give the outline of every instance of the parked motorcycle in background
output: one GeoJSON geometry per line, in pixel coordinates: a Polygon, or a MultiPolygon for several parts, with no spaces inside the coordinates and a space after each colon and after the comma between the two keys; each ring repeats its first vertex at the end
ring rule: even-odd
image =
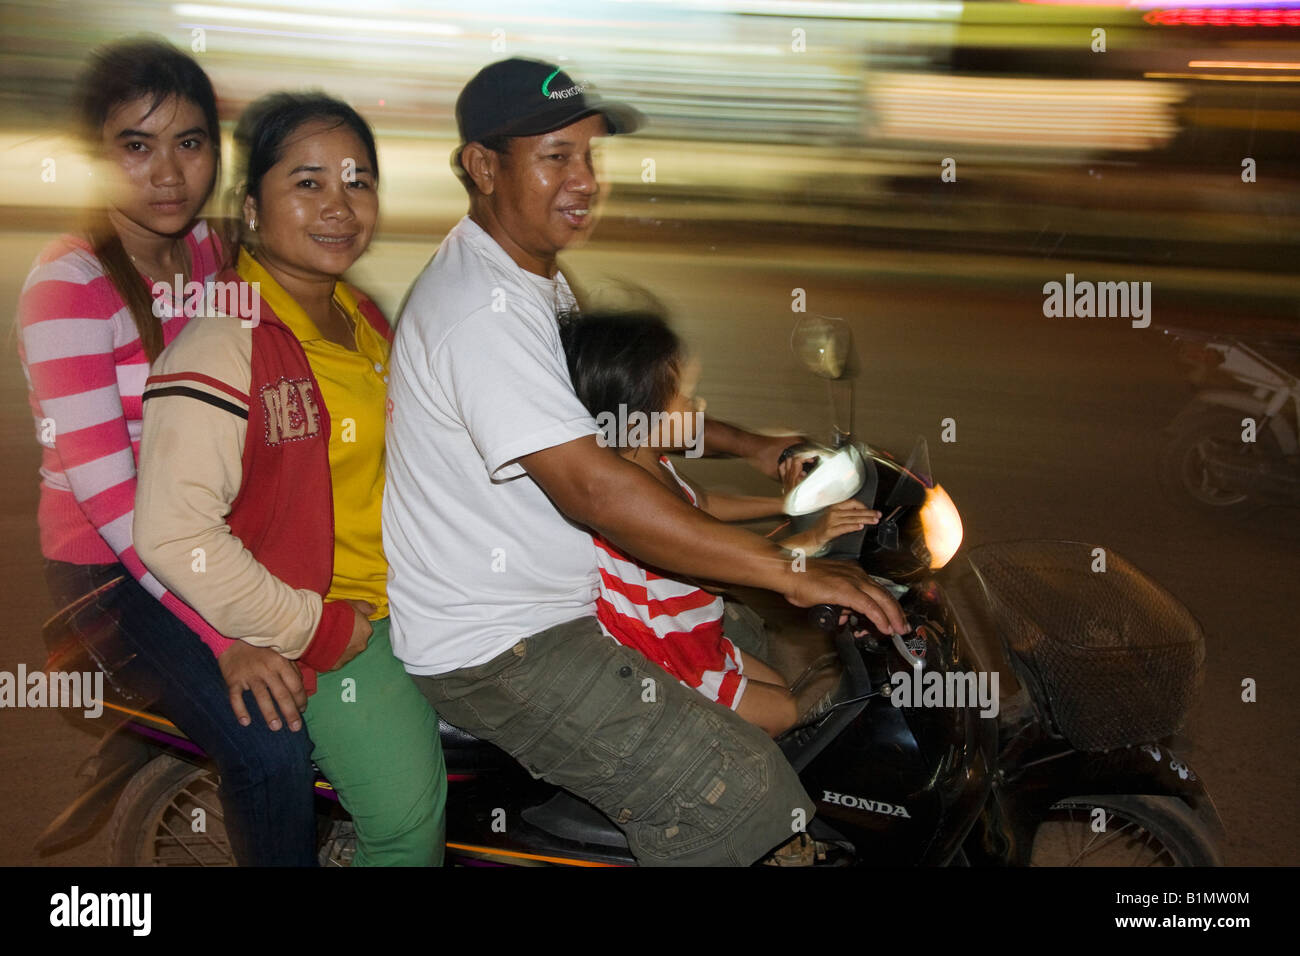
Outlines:
{"type": "Polygon", "coordinates": [[[1244,515],[1266,505],[1300,505],[1300,345],[1300,340],[1247,339],[1222,333],[1170,327],[1161,330],[1180,344],[1180,359],[1191,367],[1190,378],[1201,389],[1165,430],[1172,435],[1162,451],[1161,482],[1176,498],[1225,515],[1244,515]]]}

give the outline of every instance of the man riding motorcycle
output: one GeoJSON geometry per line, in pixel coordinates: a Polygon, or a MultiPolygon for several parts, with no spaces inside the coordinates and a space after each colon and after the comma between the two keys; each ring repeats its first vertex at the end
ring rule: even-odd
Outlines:
{"type": "MultiPolygon", "coordinates": [[[[470,214],[453,229],[413,288],[398,327],[391,368],[384,531],[395,651],[436,709],[451,722],[507,751],[534,774],[584,797],[622,827],[640,864],[746,865],[786,842],[814,807],[776,745],[761,731],[681,685],[641,655],[604,637],[593,617],[597,571],[587,526],[648,563],[682,574],[773,589],[797,605],[832,604],[854,609],[889,634],[908,630],[899,605],[855,564],[812,561],[796,569],[776,544],[703,515],[597,440],[597,425],[572,392],[555,317],[575,302],[555,255],[588,234],[600,188],[591,165],[592,138],[635,130],[641,115],[624,105],[601,102],[552,64],[512,58],[486,67],[461,92],[456,113],[463,143],[454,156],[470,195],[470,214]]],[[[705,428],[705,448],[775,461],[779,445],[712,422],[705,428]]]]}

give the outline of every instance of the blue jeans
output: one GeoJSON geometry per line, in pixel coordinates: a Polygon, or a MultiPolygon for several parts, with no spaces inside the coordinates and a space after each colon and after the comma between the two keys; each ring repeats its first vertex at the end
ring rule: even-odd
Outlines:
{"type": "Polygon", "coordinates": [[[46,580],[58,609],[122,574],[126,579],[105,597],[104,604],[118,615],[118,633],[130,660],[116,671],[124,686],[150,701],[210,756],[220,773],[225,825],[237,860],[244,866],[316,866],[316,824],[313,792],[312,743],[306,731],[269,730],[250,691],[243,696],[253,722],[247,727],[240,726],[231,707],[227,686],[215,657],[201,639],[138,584],[121,565],[79,565],[46,560],[46,580]]]}

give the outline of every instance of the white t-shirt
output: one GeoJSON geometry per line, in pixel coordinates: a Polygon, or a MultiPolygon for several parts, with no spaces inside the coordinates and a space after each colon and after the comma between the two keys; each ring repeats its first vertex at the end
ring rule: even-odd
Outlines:
{"type": "Polygon", "coordinates": [[[390,365],[387,473],[383,507],[383,541],[389,565],[388,587],[393,651],[412,674],[438,674],[486,662],[531,634],[594,612],[599,579],[591,534],[567,520],[517,462],[519,458],[599,431],[572,388],[555,314],[575,303],[564,276],[550,280],[522,270],[484,230],[466,216],[447,235],[431,263],[417,279],[398,323],[390,365]]]}

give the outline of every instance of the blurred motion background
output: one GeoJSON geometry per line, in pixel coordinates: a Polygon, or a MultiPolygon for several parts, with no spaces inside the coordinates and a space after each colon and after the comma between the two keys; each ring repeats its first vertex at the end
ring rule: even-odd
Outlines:
{"type": "MultiPolygon", "coordinates": [[[[1181,508],[1158,491],[1155,464],[1163,428],[1193,393],[1159,325],[1188,325],[1285,339],[1300,333],[1300,2],[981,2],[953,0],[573,0],[569,3],[299,0],[235,2],[32,2],[3,2],[0,144],[0,300],[14,304],[35,252],[96,200],[88,164],[68,131],[71,84],[94,45],[147,31],[191,52],[211,77],[221,102],[228,188],[230,130],[246,103],[272,89],[321,88],[350,102],[374,125],[380,149],[382,218],[375,242],[352,276],[395,319],[407,288],[467,205],[447,160],[457,141],[453,107],[460,88],[482,65],[514,54],[549,60],[649,115],[645,131],[604,141],[600,163],[608,189],[592,243],[562,258],[571,280],[595,292],[631,281],[660,296],[703,361],[710,414],[752,426],[781,425],[823,436],[832,424],[824,385],[800,370],[788,347],[796,289],[805,291],[807,312],[846,319],[857,343],[854,419],[860,436],[904,454],[917,434],[928,436],[936,475],[963,510],[968,544],[1020,537],[1066,537],[1114,546],[1185,601],[1205,626],[1210,650],[1205,696],[1180,745],[1221,804],[1231,864],[1300,863],[1294,796],[1297,791],[1294,592],[1300,524],[1287,508],[1226,524],[1181,508]],[[1078,279],[1152,282],[1152,328],[1135,330],[1126,319],[1044,317],[1043,284],[1078,279]],[[1261,679],[1259,703],[1240,702],[1242,677],[1261,679]],[[940,442],[940,421],[955,420],[957,441],[940,442]]],[[[13,348],[0,369],[0,435],[4,440],[0,604],[9,616],[0,669],[40,663],[39,624],[46,613],[35,524],[38,453],[13,348]]],[[[0,863],[34,863],[30,841],[74,790],[73,771],[89,745],[47,712],[0,712],[0,863]]],[[[704,482],[755,493],[763,482],[733,463],[706,461],[687,468],[704,482]]],[[[92,844],[41,862],[100,862],[103,848],[92,844]]]]}
{"type": "Polygon", "coordinates": [[[94,192],[75,145],[64,138],[70,89],[88,49],[106,40],[147,30],[193,52],[215,82],[226,123],[259,94],[278,88],[323,88],[350,101],[374,125],[384,155],[384,236],[438,237],[463,213],[463,192],[447,171],[447,155],[457,142],[453,106],[462,83],[486,62],[512,54],[557,61],[610,95],[634,101],[653,121],[634,141],[610,140],[605,174],[613,188],[601,239],[677,240],[699,226],[742,223],[749,239],[830,241],[901,248],[1065,257],[1267,275],[1290,272],[1300,246],[1296,231],[1300,4],[1215,2],[1219,15],[1152,2],[817,2],[752,0],[633,2],[577,0],[555,18],[535,3],[342,2],[6,3],[1,94],[5,104],[0,201],[15,224],[61,229],[94,192]],[[29,174],[48,156],[57,160],[57,179],[34,190],[29,174]],[[1244,158],[1257,164],[1252,188],[1239,188],[1244,158]],[[940,180],[942,160],[954,161],[955,183],[940,180]]]}

